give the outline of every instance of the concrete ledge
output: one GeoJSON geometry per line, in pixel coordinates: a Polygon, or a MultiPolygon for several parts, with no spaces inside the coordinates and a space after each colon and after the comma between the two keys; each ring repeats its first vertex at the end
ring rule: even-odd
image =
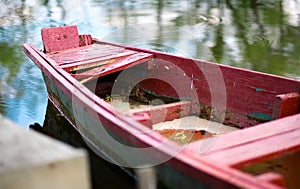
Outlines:
{"type": "Polygon", "coordinates": [[[87,154],[84,150],[74,148],[58,141],[40,134],[34,131],[23,129],[1,115],[0,116],[0,188],[3,189],[54,189],[90,189],[90,179],[87,154]]]}

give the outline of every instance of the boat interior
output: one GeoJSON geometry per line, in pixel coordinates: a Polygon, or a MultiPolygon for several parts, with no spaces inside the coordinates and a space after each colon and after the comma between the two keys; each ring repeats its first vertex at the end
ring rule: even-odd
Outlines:
{"type": "Polygon", "coordinates": [[[183,74],[173,73],[171,69],[172,63],[159,59],[155,59],[153,55],[149,53],[139,52],[99,42],[97,42],[90,46],[86,46],[59,53],[48,54],[48,56],[58,62],[59,66],[69,73],[80,82],[99,97],[110,104],[118,111],[131,116],[136,120],[159,133],[180,143],[185,143],[241,129],[237,126],[224,124],[215,120],[211,112],[213,108],[209,105],[201,104],[198,100],[193,100],[188,93],[192,90],[197,98],[196,90],[190,88],[193,88],[193,80],[188,76],[183,74]],[[175,78],[170,84],[169,78],[175,78]],[[73,58],[77,56],[79,60],[73,58]],[[72,62],[68,61],[72,59],[72,62]]]}
{"type": "MultiPolygon", "coordinates": [[[[199,153],[198,147],[202,139],[208,140],[217,137],[212,147],[200,154],[207,158],[242,170],[255,175],[263,173],[276,172],[284,175],[285,179],[294,175],[284,174],[289,169],[294,169],[291,174],[300,170],[300,163],[295,163],[295,158],[299,156],[300,142],[300,127],[299,123],[300,115],[300,83],[296,81],[245,70],[232,68],[202,61],[173,56],[158,52],[148,51],[116,45],[92,39],[90,35],[78,35],[77,28],[70,27],[65,31],[60,31],[60,36],[65,36],[65,40],[76,37],[76,42],[70,41],[64,43],[68,46],[59,45],[53,47],[47,43],[47,37],[43,38],[46,56],[52,59],[63,69],[103,100],[112,105],[114,109],[132,117],[137,121],[179,144],[185,144],[189,143],[188,148],[199,153]],[[75,44],[75,48],[68,48],[75,44]]],[[[282,179],[276,174],[271,174],[261,177],[282,184],[282,179]]],[[[49,35],[55,31],[45,30],[42,35],[49,35]]],[[[299,186],[300,182],[294,183],[288,180],[290,186],[299,186]]]]}

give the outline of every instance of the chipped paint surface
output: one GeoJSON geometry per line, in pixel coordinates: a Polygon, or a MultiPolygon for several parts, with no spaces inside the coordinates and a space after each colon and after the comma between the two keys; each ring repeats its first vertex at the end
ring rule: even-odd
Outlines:
{"type": "Polygon", "coordinates": [[[256,90],[255,88],[256,92],[262,92],[264,90],[261,88],[256,88],[256,90]]]}
{"type": "Polygon", "coordinates": [[[270,121],[272,118],[272,116],[259,112],[250,112],[252,113],[248,113],[247,116],[249,119],[253,119],[259,122],[263,122],[270,121]]]}
{"type": "Polygon", "coordinates": [[[104,61],[100,62],[99,62],[92,64],[81,65],[77,67],[70,71],[75,71],[83,69],[86,69],[91,67],[100,66],[104,65],[109,64],[115,61],[115,59],[111,59],[109,60],[104,61]]]}

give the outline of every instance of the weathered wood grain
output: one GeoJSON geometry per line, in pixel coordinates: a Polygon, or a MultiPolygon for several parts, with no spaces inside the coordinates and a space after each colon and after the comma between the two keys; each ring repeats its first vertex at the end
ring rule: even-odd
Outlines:
{"type": "Polygon", "coordinates": [[[43,28],[42,31],[42,36],[44,47],[44,51],[48,53],[53,52],[60,51],[68,49],[75,48],[79,47],[79,36],[77,26],[64,26],[66,27],[48,28],[43,28]]]}
{"type": "Polygon", "coordinates": [[[289,94],[285,94],[277,95],[275,99],[273,113],[273,119],[281,118],[299,113],[300,113],[300,97],[299,93],[287,93],[289,94]]]}
{"type": "MultiPolygon", "coordinates": [[[[229,133],[223,136],[218,136],[213,142],[209,149],[202,155],[209,159],[227,165],[237,167],[242,167],[251,164],[274,158],[282,155],[286,153],[294,152],[300,149],[300,114],[292,116],[263,124],[255,127],[229,133]]],[[[193,150],[197,150],[197,142],[193,143],[188,147],[193,150]]]]}

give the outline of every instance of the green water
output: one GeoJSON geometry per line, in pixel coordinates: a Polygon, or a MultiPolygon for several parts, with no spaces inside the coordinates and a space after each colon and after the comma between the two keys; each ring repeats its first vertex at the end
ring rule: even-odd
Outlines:
{"type": "Polygon", "coordinates": [[[46,112],[47,95],[40,70],[23,54],[21,46],[23,42],[30,42],[42,48],[40,29],[46,27],[77,24],[80,33],[88,33],[103,40],[154,49],[174,54],[207,60],[227,65],[244,68],[287,77],[300,80],[300,2],[292,0],[272,0],[260,1],[256,0],[216,1],[186,0],[132,0],[128,1],[124,0],[88,0],[45,0],[41,1],[35,0],[0,0],[0,113],[25,127],[34,122],[42,123],[46,112]]]}

